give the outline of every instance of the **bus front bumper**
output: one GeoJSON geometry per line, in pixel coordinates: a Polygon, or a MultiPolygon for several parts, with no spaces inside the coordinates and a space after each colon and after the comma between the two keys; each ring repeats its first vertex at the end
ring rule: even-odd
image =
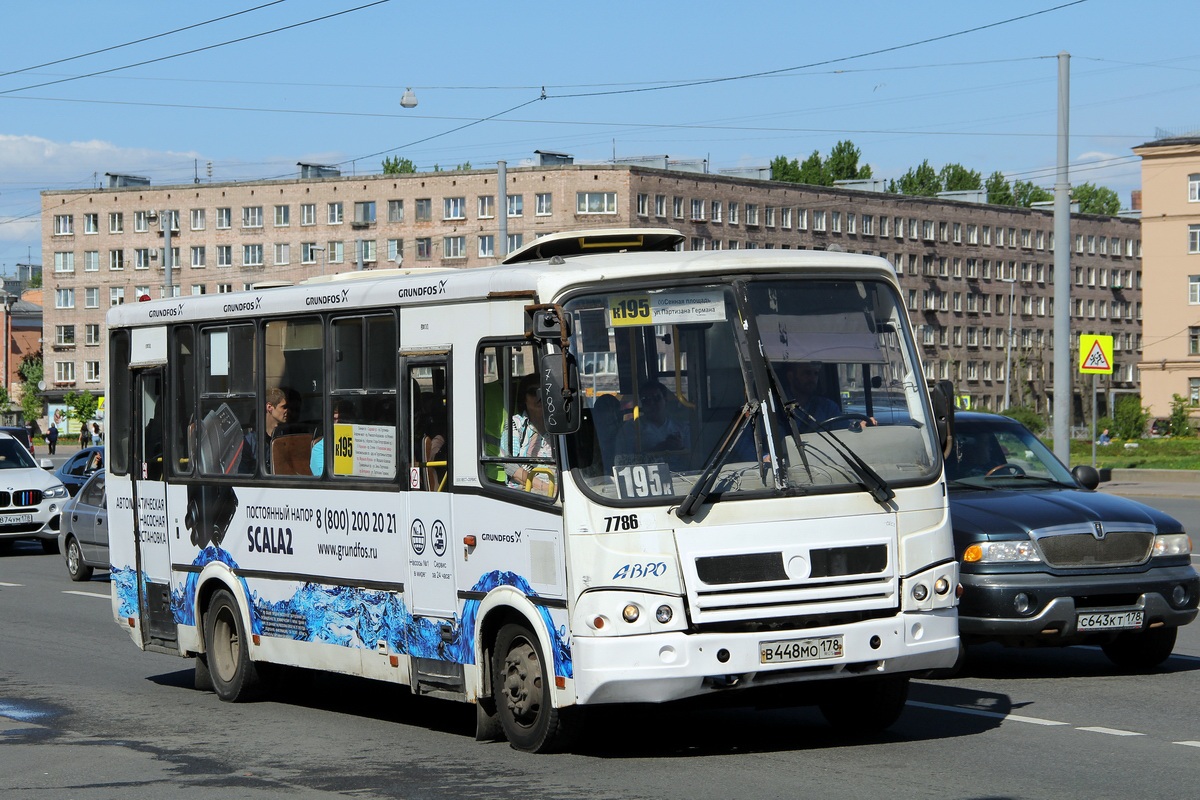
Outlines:
{"type": "Polygon", "coordinates": [[[663,702],[738,689],[864,675],[903,674],[951,667],[956,662],[959,644],[956,609],[902,614],[889,618],[818,629],[743,633],[673,633],[618,637],[574,637],[572,642],[576,703],[584,704],[635,702],[663,702]],[[806,660],[763,663],[763,648],[806,654],[840,635],[840,654],[806,660]]]}

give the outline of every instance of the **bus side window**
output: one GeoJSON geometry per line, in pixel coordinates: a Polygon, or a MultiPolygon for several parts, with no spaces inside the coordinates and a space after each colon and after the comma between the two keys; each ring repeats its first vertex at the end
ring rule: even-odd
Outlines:
{"type": "Polygon", "coordinates": [[[543,497],[557,496],[558,472],[554,449],[554,437],[544,432],[541,400],[536,373],[537,354],[532,346],[520,345],[486,345],[480,352],[479,374],[482,380],[479,397],[481,440],[480,469],[486,484],[526,492],[543,497]]]}
{"type": "Polygon", "coordinates": [[[257,395],[255,391],[257,358],[257,336],[253,325],[246,324],[207,328],[201,332],[201,376],[200,415],[193,429],[192,448],[200,475],[228,475],[243,471],[253,472],[253,461],[245,459],[246,436],[254,430],[256,419],[257,395]]]}

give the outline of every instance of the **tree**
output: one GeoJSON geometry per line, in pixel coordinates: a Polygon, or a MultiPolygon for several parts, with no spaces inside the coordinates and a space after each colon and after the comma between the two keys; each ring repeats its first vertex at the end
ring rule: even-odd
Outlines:
{"type": "Polygon", "coordinates": [[[897,181],[893,181],[889,186],[889,192],[915,196],[936,196],[941,189],[941,183],[937,172],[926,159],[918,166],[910,169],[897,181]]]}
{"type": "Polygon", "coordinates": [[[1001,172],[996,171],[988,178],[985,184],[987,195],[987,202],[990,204],[1011,206],[1015,204],[1014,196],[1008,181],[1001,172]]]}
{"type": "Polygon", "coordinates": [[[1123,395],[1116,401],[1113,431],[1115,437],[1128,440],[1141,438],[1144,434],[1149,417],[1149,409],[1142,406],[1141,399],[1139,395],[1123,395]]]}
{"type": "Polygon", "coordinates": [[[1036,202],[1044,202],[1053,200],[1053,194],[1047,190],[1037,186],[1031,182],[1018,180],[1013,183],[1012,192],[1015,206],[1029,208],[1036,202]]]}
{"type": "Polygon", "coordinates": [[[1173,437],[1183,438],[1192,436],[1193,432],[1190,426],[1189,417],[1188,399],[1178,394],[1172,396],[1170,417],[1168,418],[1169,434],[1173,437]]]}
{"type": "Polygon", "coordinates": [[[1115,191],[1106,187],[1101,187],[1087,182],[1072,188],[1072,200],[1079,203],[1081,213],[1108,215],[1116,215],[1120,210],[1120,199],[1115,191]]]}
{"type": "Polygon", "coordinates": [[[795,183],[799,183],[799,165],[797,159],[788,160],[786,156],[781,155],[772,160],[770,165],[771,173],[771,179],[775,181],[791,182],[795,183]]]}
{"type": "Polygon", "coordinates": [[[404,158],[397,156],[384,157],[382,164],[383,170],[383,174],[387,175],[416,173],[416,169],[413,163],[410,159],[404,158]]]}
{"type": "Polygon", "coordinates": [[[21,392],[21,401],[22,417],[28,422],[38,419],[42,415],[43,403],[37,384],[43,380],[43,353],[40,349],[35,353],[31,353],[24,358],[17,371],[22,380],[21,392]]]}
{"type": "Polygon", "coordinates": [[[819,151],[814,150],[810,156],[803,162],[799,166],[797,177],[799,183],[814,185],[825,185],[825,177],[823,164],[819,151]]]}
{"type": "Polygon", "coordinates": [[[98,401],[89,390],[81,392],[70,391],[64,398],[64,402],[69,410],[69,416],[84,426],[95,417],[98,406],[98,401]]]}
{"type": "Polygon", "coordinates": [[[871,177],[871,168],[867,165],[859,167],[861,152],[850,140],[843,140],[835,144],[825,160],[823,172],[827,180],[826,185],[832,185],[834,181],[867,179],[871,177]]]}
{"type": "Polygon", "coordinates": [[[939,174],[939,178],[943,191],[957,191],[980,190],[983,185],[982,176],[980,172],[968,169],[957,162],[944,165],[939,174]]]}
{"type": "Polygon", "coordinates": [[[1041,433],[1046,427],[1046,421],[1031,408],[1025,405],[1018,405],[1003,410],[1001,414],[1017,420],[1031,430],[1035,435],[1041,433]]]}

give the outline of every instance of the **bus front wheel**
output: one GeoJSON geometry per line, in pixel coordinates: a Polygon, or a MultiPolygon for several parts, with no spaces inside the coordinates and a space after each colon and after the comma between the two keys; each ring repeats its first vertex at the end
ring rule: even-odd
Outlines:
{"type": "Polygon", "coordinates": [[[554,752],[566,746],[566,731],[560,710],[553,707],[550,686],[554,674],[542,658],[537,638],[526,626],[519,624],[506,624],[499,630],[493,651],[493,695],[503,731],[513,749],[535,753],[554,752]]]}
{"type": "Polygon", "coordinates": [[[214,691],[222,701],[239,702],[251,699],[257,694],[259,682],[257,669],[249,657],[249,643],[237,603],[229,591],[222,589],[214,592],[205,617],[206,659],[214,691]]]}

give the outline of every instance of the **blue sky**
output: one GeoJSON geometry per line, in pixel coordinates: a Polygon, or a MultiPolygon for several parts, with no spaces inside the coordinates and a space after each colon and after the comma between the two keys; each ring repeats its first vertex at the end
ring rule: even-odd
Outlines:
{"type": "Polygon", "coordinates": [[[401,0],[210,0],[204,3],[70,1],[23,3],[5,0],[0,74],[0,273],[13,274],[17,262],[41,262],[38,191],[98,186],[106,171],[148,175],[156,185],[204,180],[230,180],[294,176],[297,161],[341,164],[344,174],[378,172],[384,154],[406,156],[422,169],[523,164],[538,149],[568,152],[581,162],[645,156],[709,160],[712,171],[767,164],[778,155],[801,159],[850,138],[878,177],[894,178],[926,158],[936,167],[954,161],[988,175],[995,170],[1051,189],[1056,148],[1057,52],[1071,53],[1071,182],[1097,182],[1118,190],[1124,207],[1140,181],[1140,164],[1129,150],[1162,130],[1200,130],[1200,112],[1190,109],[1200,89],[1200,54],[1193,42],[1200,25],[1200,2],[1087,0],[780,2],[547,3],[418,3],[401,0]],[[420,105],[403,110],[398,100],[411,85],[420,105]]]}

